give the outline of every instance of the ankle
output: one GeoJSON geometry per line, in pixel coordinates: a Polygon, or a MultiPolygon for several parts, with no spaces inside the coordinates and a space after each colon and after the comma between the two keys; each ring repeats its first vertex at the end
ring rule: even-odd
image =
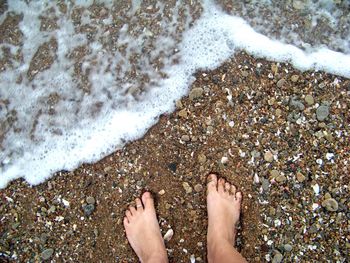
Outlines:
{"type": "Polygon", "coordinates": [[[207,244],[214,247],[218,245],[219,246],[223,244],[224,243],[228,243],[232,245],[236,244],[235,243],[236,234],[236,230],[232,231],[234,232],[227,232],[212,231],[208,231],[207,236],[207,244]]]}
{"type": "Polygon", "coordinates": [[[166,252],[162,252],[164,253],[154,253],[151,255],[142,260],[140,258],[141,263],[168,263],[168,258],[166,252]]]}
{"type": "Polygon", "coordinates": [[[222,262],[223,255],[225,254],[225,251],[233,249],[234,245],[232,240],[228,238],[220,236],[217,236],[213,238],[207,238],[207,259],[209,263],[214,262],[222,262]]]}

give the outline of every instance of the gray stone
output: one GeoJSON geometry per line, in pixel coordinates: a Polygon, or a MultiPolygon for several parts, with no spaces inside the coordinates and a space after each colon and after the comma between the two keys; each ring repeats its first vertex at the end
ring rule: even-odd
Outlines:
{"type": "Polygon", "coordinates": [[[296,109],[296,110],[303,111],[305,108],[304,104],[301,101],[293,99],[290,102],[290,106],[296,109]]]}
{"type": "Polygon", "coordinates": [[[275,254],[272,260],[272,263],[278,263],[282,262],[283,258],[283,255],[282,254],[278,252],[278,253],[275,254]]]}
{"type": "Polygon", "coordinates": [[[291,246],[293,245],[287,244],[284,245],[284,250],[288,252],[292,251],[293,247],[291,246]]]}
{"type": "Polygon", "coordinates": [[[45,249],[43,252],[42,250],[41,257],[43,260],[47,260],[51,258],[54,252],[54,249],[50,248],[49,249],[45,249]]]}
{"type": "Polygon", "coordinates": [[[94,204],[88,204],[83,206],[84,214],[87,216],[89,216],[94,212],[95,208],[94,204]]]}
{"type": "Polygon", "coordinates": [[[338,202],[334,199],[332,198],[328,198],[330,199],[327,199],[322,202],[322,206],[324,207],[329,211],[337,211],[339,206],[338,207],[338,202]]]}
{"type": "Polygon", "coordinates": [[[40,241],[42,244],[46,244],[47,241],[49,236],[47,233],[42,233],[40,236],[40,241]]]}
{"type": "Polygon", "coordinates": [[[187,135],[183,135],[181,138],[182,141],[186,142],[190,141],[190,137],[187,135]]]}
{"type": "Polygon", "coordinates": [[[265,192],[269,190],[269,186],[270,184],[269,180],[268,180],[264,178],[262,178],[261,182],[262,180],[262,187],[265,192]]]}
{"type": "Polygon", "coordinates": [[[86,198],[86,202],[89,204],[95,204],[95,198],[91,196],[89,196],[86,198]]]}
{"type": "Polygon", "coordinates": [[[191,90],[189,95],[189,99],[192,100],[197,99],[202,97],[203,93],[203,89],[201,88],[195,88],[191,90]]]}
{"type": "Polygon", "coordinates": [[[286,80],[284,79],[280,79],[277,83],[277,87],[280,88],[284,87],[283,86],[286,82],[286,80]]]}
{"type": "Polygon", "coordinates": [[[316,115],[318,120],[320,121],[324,121],[329,115],[329,107],[325,105],[321,105],[323,106],[319,106],[316,111],[316,115]]]}

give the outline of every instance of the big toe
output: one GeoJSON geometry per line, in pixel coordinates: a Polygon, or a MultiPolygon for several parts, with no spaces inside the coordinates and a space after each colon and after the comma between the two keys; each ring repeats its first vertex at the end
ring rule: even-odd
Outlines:
{"type": "Polygon", "coordinates": [[[154,209],[154,201],[152,196],[150,192],[144,192],[142,196],[142,200],[145,210],[152,209],[154,209]]]}
{"type": "Polygon", "coordinates": [[[213,191],[217,191],[217,176],[214,174],[210,174],[207,179],[208,180],[207,187],[208,193],[213,191]]]}

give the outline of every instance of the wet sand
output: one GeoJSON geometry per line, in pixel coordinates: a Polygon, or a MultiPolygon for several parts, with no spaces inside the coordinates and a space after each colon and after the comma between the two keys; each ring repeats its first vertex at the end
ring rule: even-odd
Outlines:
{"type": "Polygon", "coordinates": [[[281,261],[283,256],[284,262],[338,260],[342,262],[349,261],[350,194],[349,183],[350,81],[345,79],[320,72],[300,72],[287,65],[254,59],[245,53],[238,54],[214,71],[197,73],[189,95],[177,103],[177,111],[161,117],[159,121],[142,139],[129,143],[122,149],[94,164],[85,164],[72,172],[61,172],[43,184],[33,187],[28,186],[23,180],[16,180],[0,192],[0,262],[35,262],[47,257],[53,262],[138,262],[128,243],[123,230],[122,221],[126,207],[147,188],[155,194],[157,211],[163,235],[171,227],[174,231],[174,235],[167,245],[170,262],[188,262],[193,254],[197,262],[206,262],[206,233],[207,221],[205,197],[206,175],[210,172],[217,172],[243,191],[242,217],[238,240],[238,247],[249,262],[281,261]],[[329,109],[320,113],[319,106],[329,109]]]}

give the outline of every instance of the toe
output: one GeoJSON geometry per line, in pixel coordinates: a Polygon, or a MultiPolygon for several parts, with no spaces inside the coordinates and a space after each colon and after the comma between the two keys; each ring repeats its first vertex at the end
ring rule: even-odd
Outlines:
{"type": "Polygon", "coordinates": [[[140,198],[136,198],[135,200],[136,206],[137,211],[142,211],[143,210],[143,206],[140,198]]]}
{"type": "Polygon", "coordinates": [[[150,192],[145,192],[142,196],[142,200],[145,210],[150,209],[154,209],[154,201],[152,196],[150,192]]]}
{"type": "Polygon", "coordinates": [[[225,191],[226,193],[230,193],[230,190],[231,186],[227,181],[225,184],[225,191]]]}
{"type": "Polygon", "coordinates": [[[224,193],[224,191],[225,179],[221,178],[220,178],[218,182],[218,192],[220,193],[224,193]]]}
{"type": "Polygon", "coordinates": [[[128,209],[125,214],[129,222],[131,221],[132,217],[132,215],[130,211],[128,209]]]}
{"type": "Polygon", "coordinates": [[[233,185],[231,185],[231,187],[230,191],[234,198],[235,196],[236,198],[236,187],[233,185]]]}
{"type": "Polygon", "coordinates": [[[134,215],[136,214],[136,208],[135,207],[130,205],[129,208],[129,210],[133,216],[134,215]]]}
{"type": "Polygon", "coordinates": [[[215,191],[217,191],[217,176],[214,174],[210,174],[207,179],[208,183],[207,184],[207,188],[208,192],[215,191]]]}
{"type": "Polygon", "coordinates": [[[235,196],[236,196],[236,200],[240,203],[241,203],[242,197],[242,193],[239,191],[238,191],[235,196]]]}

